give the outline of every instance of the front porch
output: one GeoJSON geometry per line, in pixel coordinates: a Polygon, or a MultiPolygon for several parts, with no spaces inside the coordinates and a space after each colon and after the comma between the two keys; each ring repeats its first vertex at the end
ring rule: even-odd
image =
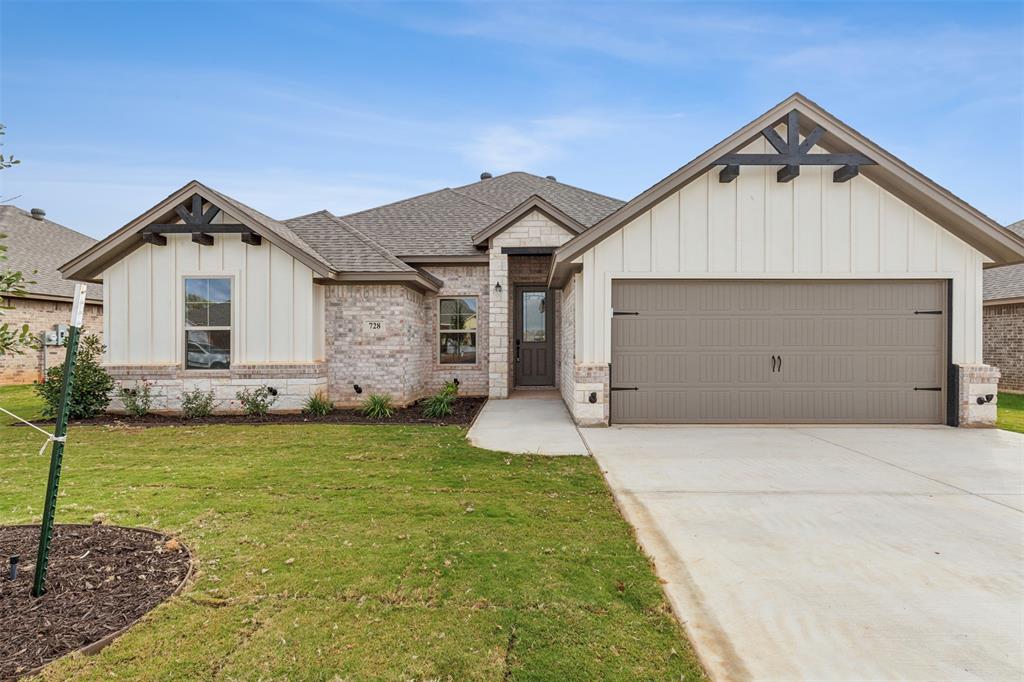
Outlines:
{"type": "Polygon", "coordinates": [[[556,389],[561,386],[563,333],[561,291],[546,288],[553,250],[573,237],[574,232],[560,224],[540,210],[533,209],[502,231],[489,237],[489,266],[491,278],[489,298],[489,397],[506,399],[516,388],[529,386],[556,389]]]}

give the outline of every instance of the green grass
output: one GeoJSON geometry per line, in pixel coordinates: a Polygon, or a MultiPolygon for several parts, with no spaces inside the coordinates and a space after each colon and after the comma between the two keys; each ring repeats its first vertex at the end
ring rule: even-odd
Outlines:
{"type": "MultiPolygon", "coordinates": [[[[655,576],[616,509],[593,459],[503,455],[469,447],[460,428],[444,427],[304,425],[155,428],[76,427],[70,430],[57,521],[86,523],[97,513],[106,513],[112,523],[154,527],[178,534],[200,558],[198,577],[192,589],[157,608],[116,643],[96,656],[65,658],[46,669],[52,679],[427,679],[482,680],[698,679],[704,675],[672,616],[655,576]]],[[[0,426],[0,524],[38,521],[42,505],[48,458],[37,456],[42,437],[26,427],[0,426]]],[[[29,387],[0,389],[0,405],[30,416],[39,410],[29,387]]]]}
{"type": "Polygon", "coordinates": [[[1016,394],[1002,393],[998,395],[997,410],[997,427],[1016,432],[1024,433],[1024,395],[1016,394]]]}

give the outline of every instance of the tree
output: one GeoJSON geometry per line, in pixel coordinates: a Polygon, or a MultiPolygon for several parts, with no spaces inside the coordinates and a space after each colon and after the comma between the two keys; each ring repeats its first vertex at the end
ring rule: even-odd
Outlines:
{"type": "MultiPolygon", "coordinates": [[[[4,267],[4,263],[7,259],[6,253],[7,247],[1,241],[7,236],[0,233],[0,319],[6,311],[11,310],[15,307],[10,303],[12,298],[23,296],[26,292],[25,285],[32,283],[26,279],[21,272],[4,267]]],[[[0,322],[0,356],[11,354],[20,354],[28,349],[36,347],[36,340],[31,333],[27,324],[18,328],[6,322],[0,322]]],[[[8,169],[21,162],[11,156],[0,153],[0,170],[8,169]]],[[[0,136],[5,134],[5,126],[0,122],[0,136]]]]}

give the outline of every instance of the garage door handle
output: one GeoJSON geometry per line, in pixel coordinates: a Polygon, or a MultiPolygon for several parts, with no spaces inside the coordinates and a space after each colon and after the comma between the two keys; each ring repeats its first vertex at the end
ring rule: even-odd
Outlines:
{"type": "Polygon", "coordinates": [[[780,354],[778,357],[778,367],[777,371],[781,373],[782,363],[783,360],[780,354]]]}
{"type": "Polygon", "coordinates": [[[776,370],[777,356],[773,355],[771,356],[772,368],[772,369],[773,374],[776,370]]]}

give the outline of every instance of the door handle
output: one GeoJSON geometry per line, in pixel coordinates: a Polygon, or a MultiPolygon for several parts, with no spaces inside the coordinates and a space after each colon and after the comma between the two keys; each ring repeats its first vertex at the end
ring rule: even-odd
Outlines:
{"type": "Polygon", "coordinates": [[[516,343],[516,357],[515,359],[516,363],[520,363],[520,350],[521,340],[517,338],[516,343]]]}
{"type": "Polygon", "coordinates": [[[780,354],[778,357],[778,367],[777,371],[781,373],[782,363],[783,360],[780,354]]]}
{"type": "Polygon", "coordinates": [[[777,356],[773,355],[771,356],[772,366],[772,371],[773,373],[777,370],[776,369],[777,356]]]}

